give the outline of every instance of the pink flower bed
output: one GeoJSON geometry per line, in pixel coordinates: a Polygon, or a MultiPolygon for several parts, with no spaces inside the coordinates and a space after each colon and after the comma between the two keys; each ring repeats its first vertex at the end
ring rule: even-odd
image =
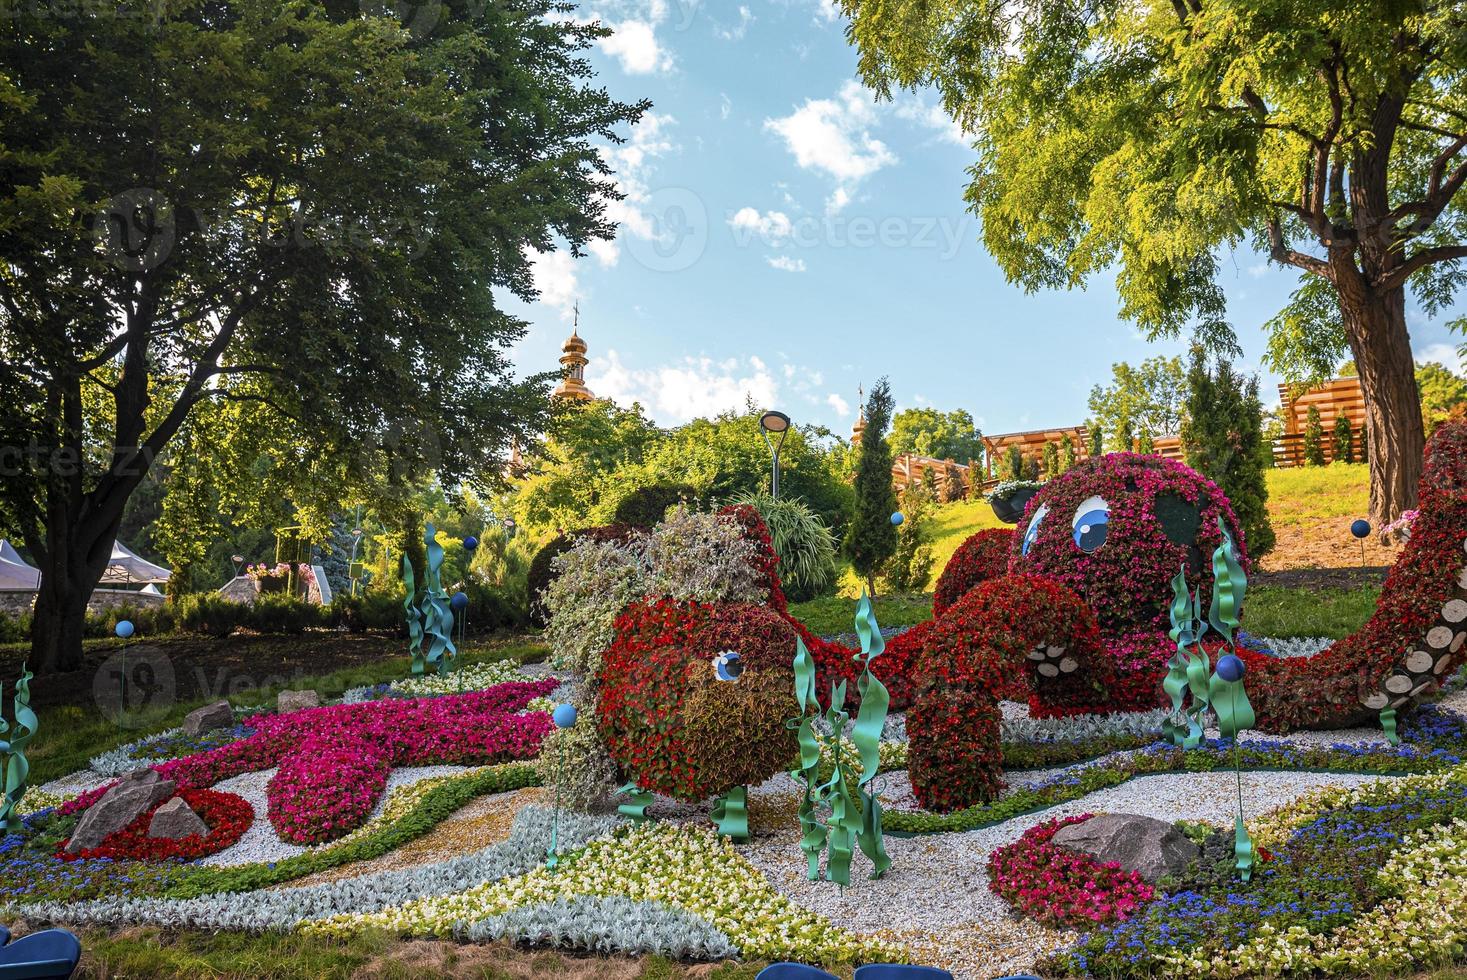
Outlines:
{"type": "Polygon", "coordinates": [[[1090,819],[1092,813],[1052,820],[1029,829],[1016,842],[994,850],[989,859],[990,889],[1021,912],[1043,923],[1064,927],[1084,927],[1128,919],[1156,896],[1154,890],[1135,872],[1124,871],[1114,862],[1103,863],[1088,855],[1052,843],[1058,829],[1090,819]]]}
{"type": "MultiPolygon", "coordinates": [[[[545,712],[520,713],[530,701],[553,691],[559,682],[547,680],[508,683],[460,695],[309,708],[283,715],[258,715],[245,720],[256,734],[232,744],[153,767],[182,788],[205,789],[233,776],[279,767],[267,788],[268,818],[283,840],[308,845],[337,839],[361,824],[374,809],[394,767],[448,764],[480,765],[533,757],[553,724],[545,712]]],[[[79,813],[97,800],[112,784],[82,795],[60,808],[63,814],[79,813]]]]}

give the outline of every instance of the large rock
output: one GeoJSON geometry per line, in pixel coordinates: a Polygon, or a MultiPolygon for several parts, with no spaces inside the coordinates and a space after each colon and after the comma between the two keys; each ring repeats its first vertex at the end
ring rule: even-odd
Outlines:
{"type": "Polygon", "coordinates": [[[1055,844],[1086,853],[1103,862],[1114,862],[1127,871],[1134,871],[1152,885],[1165,875],[1179,872],[1200,855],[1200,849],[1171,824],[1151,817],[1132,814],[1101,814],[1077,824],[1068,825],[1060,829],[1052,839],[1055,844]]]}
{"type": "Polygon", "coordinates": [[[191,712],[185,717],[182,728],[188,733],[197,736],[209,731],[233,727],[235,722],[233,709],[228,701],[221,700],[191,712]]]}
{"type": "Polygon", "coordinates": [[[163,838],[176,840],[192,835],[207,836],[210,829],[182,797],[174,797],[155,811],[149,826],[148,834],[149,838],[163,838]]]}
{"type": "Polygon", "coordinates": [[[277,697],[277,710],[281,715],[305,708],[316,707],[320,705],[319,693],[314,690],[286,690],[280,692],[277,697]]]}
{"type": "Polygon", "coordinates": [[[128,773],[112,788],[83,813],[66,848],[69,854],[99,846],[106,837],[126,827],[174,794],[175,782],[163,779],[155,770],[141,769],[128,773]]]}

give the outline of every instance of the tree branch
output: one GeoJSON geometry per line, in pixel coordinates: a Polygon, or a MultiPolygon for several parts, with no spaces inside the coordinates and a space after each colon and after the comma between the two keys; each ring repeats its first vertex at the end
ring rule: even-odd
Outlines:
{"type": "Polygon", "coordinates": [[[1283,237],[1281,222],[1275,219],[1268,222],[1267,227],[1271,248],[1270,257],[1281,264],[1292,266],[1328,279],[1331,278],[1328,262],[1287,247],[1283,237]]]}
{"type": "Polygon", "coordinates": [[[1467,245],[1433,247],[1420,250],[1392,269],[1377,278],[1371,285],[1377,290],[1386,291],[1402,287],[1410,276],[1426,266],[1441,262],[1458,260],[1467,256],[1467,245]]]}

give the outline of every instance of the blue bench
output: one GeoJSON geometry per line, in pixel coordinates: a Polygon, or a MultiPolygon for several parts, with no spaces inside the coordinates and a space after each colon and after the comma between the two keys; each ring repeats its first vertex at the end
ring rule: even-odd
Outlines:
{"type": "Polygon", "coordinates": [[[772,964],[762,969],[755,980],[840,980],[836,976],[820,969],[803,964],[788,962],[781,962],[772,964]]]}
{"type": "MultiPolygon", "coordinates": [[[[953,980],[953,976],[949,971],[935,967],[893,964],[871,964],[857,967],[854,980],[953,980]]],[[[773,964],[761,970],[756,980],[839,980],[834,975],[820,969],[799,963],[782,962],[773,964]]],[[[1039,980],[1039,978],[1026,974],[1003,978],[1003,980],[1039,980]]]]}
{"type": "Polygon", "coordinates": [[[9,943],[9,932],[0,927],[5,944],[0,946],[0,980],[67,980],[76,969],[81,955],[80,942],[72,933],[61,930],[48,930],[28,935],[9,943]]]}

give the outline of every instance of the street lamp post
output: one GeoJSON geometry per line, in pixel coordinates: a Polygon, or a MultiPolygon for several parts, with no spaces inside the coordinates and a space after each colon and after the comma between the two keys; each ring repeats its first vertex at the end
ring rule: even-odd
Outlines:
{"type": "Polygon", "coordinates": [[[771,496],[777,499],[779,487],[779,456],[782,445],[788,433],[791,423],[790,417],[781,412],[771,410],[765,413],[759,420],[761,431],[772,452],[772,465],[771,496]]]}

